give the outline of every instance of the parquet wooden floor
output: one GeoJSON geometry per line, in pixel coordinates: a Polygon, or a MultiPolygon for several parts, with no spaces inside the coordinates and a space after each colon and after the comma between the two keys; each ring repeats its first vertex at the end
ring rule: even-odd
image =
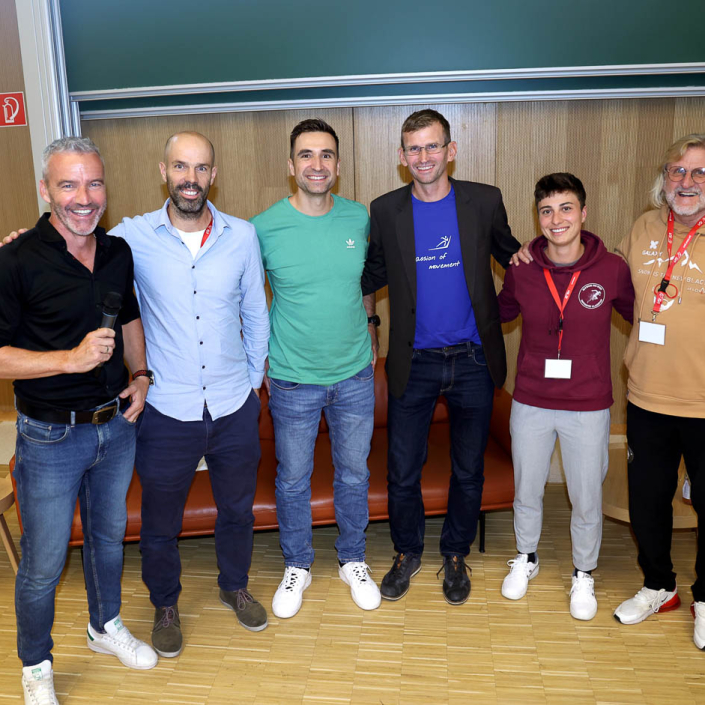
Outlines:
{"type": "MultiPolygon", "coordinates": [[[[428,703],[576,704],[641,703],[650,705],[705,704],[705,654],[693,646],[689,586],[694,577],[695,533],[689,530],[675,533],[673,551],[684,604],[679,610],[654,617],[637,626],[621,626],[612,617],[613,609],[642,585],[629,527],[606,519],[600,568],[595,573],[599,611],[594,621],[583,623],[571,619],[567,606],[571,574],[568,501],[562,485],[547,488],[544,535],[540,546],[541,572],[531,583],[527,598],[515,603],[500,597],[500,585],[514,551],[511,511],[495,513],[487,517],[487,554],[471,553],[472,597],[462,608],[445,604],[436,574],[441,562],[436,553],[441,519],[428,520],[425,562],[408,595],[398,602],[385,602],[374,612],[363,612],[352,603],[347,587],[338,579],[334,549],[335,527],[314,530],[314,543],[317,553],[312,582],[299,615],[290,620],[277,620],[268,609],[283,570],[276,532],[256,534],[250,588],[270,612],[269,628],[256,634],[244,631],[218,599],[213,538],[181,541],[183,565],[181,615],[187,645],[179,659],[162,659],[154,671],[129,671],[111,657],[93,653],[85,647],[87,613],[79,550],[73,548],[58,592],[54,632],[55,681],[61,705],[112,703],[176,703],[185,705],[374,703],[386,705],[428,703]]],[[[6,555],[0,550],[0,704],[21,703],[20,664],[16,657],[12,573],[6,555]]],[[[153,612],[140,577],[140,557],[136,544],[126,546],[122,617],[136,636],[149,640],[153,612]]],[[[377,523],[368,529],[368,560],[378,582],[391,564],[393,552],[386,523],[377,523]]],[[[18,540],[16,516],[9,515],[11,529],[18,540]]]]}

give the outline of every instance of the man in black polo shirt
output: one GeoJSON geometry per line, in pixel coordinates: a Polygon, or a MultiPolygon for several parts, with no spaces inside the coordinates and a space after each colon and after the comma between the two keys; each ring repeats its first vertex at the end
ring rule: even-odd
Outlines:
{"type": "Polygon", "coordinates": [[[54,693],[51,655],[55,589],[64,566],[75,504],[79,497],[85,543],[83,562],[90,617],[86,635],[89,649],[115,655],[126,666],[144,670],[155,666],[158,658],[150,646],[132,637],[120,619],[120,585],[126,517],[125,498],[132,474],[135,444],[135,422],[142,409],[150,380],[146,367],[143,330],[133,289],[133,263],[129,245],[96,226],[106,206],[103,162],[94,144],[87,139],[71,137],[57,140],[45,149],[40,193],[52,209],[29,231],[0,252],[0,377],[14,380],[18,413],[15,476],[23,528],[21,561],[16,581],[17,646],[22,663],[25,703],[59,703],[54,693]],[[100,326],[104,302],[111,291],[123,298],[114,330],[100,326]],[[131,384],[122,358],[136,371],[131,384]]]}

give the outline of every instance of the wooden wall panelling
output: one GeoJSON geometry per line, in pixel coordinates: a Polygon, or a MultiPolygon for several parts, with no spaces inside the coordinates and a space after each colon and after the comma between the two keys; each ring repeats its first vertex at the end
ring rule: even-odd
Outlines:
{"type": "MultiPolygon", "coordinates": [[[[683,134],[704,129],[705,98],[542,102],[430,106],[439,110],[449,119],[459,155],[450,172],[457,178],[493,183],[502,188],[512,230],[519,241],[531,240],[538,232],[532,192],[537,179],[548,172],[568,170],[580,177],[586,186],[588,213],[586,227],[600,235],[611,251],[628,232],[634,220],[649,207],[648,190],[666,146],[683,134]]],[[[407,106],[189,116],[84,122],[84,130],[102,147],[108,169],[109,203],[106,225],[114,225],[121,217],[159,208],[166,195],[157,167],[167,135],[181,129],[197,129],[213,139],[220,171],[212,193],[215,204],[223,210],[247,219],[291,192],[293,185],[287,173],[288,135],[296,121],[318,115],[332,124],[341,138],[341,173],[337,193],[368,205],[375,197],[409,182],[408,174],[398,161],[399,132],[404,119],[420,106],[407,106]]],[[[612,335],[612,373],[616,403],[613,409],[613,424],[624,423],[626,379],[622,358],[630,327],[614,315],[612,335]]],[[[521,326],[516,322],[505,326],[509,371],[507,389],[513,390],[521,326]]],[[[389,312],[386,291],[378,292],[378,309],[383,320],[380,337],[382,355],[387,352],[389,312]]],[[[497,287],[501,287],[503,270],[495,265],[497,287]]]]}
{"type": "MultiPolygon", "coordinates": [[[[496,156],[497,172],[496,183],[501,189],[513,234],[522,243],[533,239],[537,233],[537,226],[533,204],[533,189],[538,178],[547,173],[564,169],[567,150],[566,136],[567,132],[568,112],[566,103],[533,102],[499,104],[497,114],[497,151],[496,156]]],[[[520,322],[514,321],[503,326],[507,352],[508,372],[506,388],[513,393],[516,371],[516,364],[521,334],[520,322]]],[[[502,270],[495,264],[496,272],[502,270]]]]}
{"type": "Polygon", "coordinates": [[[674,122],[673,141],[687,134],[696,133],[701,134],[705,133],[705,97],[700,98],[681,98],[675,99],[675,107],[674,122]]]}
{"type": "Polygon", "coordinates": [[[142,118],[83,122],[83,131],[97,143],[105,158],[110,201],[103,222],[110,228],[124,217],[154,210],[161,206],[168,194],[161,180],[158,167],[166,140],[173,133],[182,130],[195,130],[207,136],[214,143],[218,173],[210,196],[217,208],[232,215],[248,219],[290,193],[293,185],[288,175],[289,134],[294,125],[302,118],[320,116],[334,126],[341,140],[341,173],[336,193],[349,198],[354,198],[352,127],[352,113],[348,108],[322,111],[293,111],[142,118]]]}
{"type": "MultiPolygon", "coordinates": [[[[29,129],[28,127],[11,126],[0,128],[0,164],[3,168],[0,182],[4,194],[11,194],[11,197],[4,197],[0,211],[0,235],[2,236],[19,227],[32,227],[37,220],[38,212],[35,179],[29,129]]],[[[24,83],[17,20],[14,2],[0,2],[0,92],[17,92],[24,91],[24,83]]],[[[14,408],[12,383],[8,380],[0,380],[0,411],[9,411],[14,408]]]]}
{"type": "MultiPolygon", "coordinates": [[[[458,154],[456,160],[450,167],[450,172],[455,178],[494,183],[495,173],[494,157],[496,136],[496,104],[481,104],[396,106],[354,109],[355,144],[355,183],[356,199],[369,207],[370,202],[378,196],[402,186],[410,181],[408,171],[399,163],[400,129],[407,116],[419,109],[432,107],[442,113],[448,120],[451,126],[451,136],[458,145],[458,154]]],[[[386,355],[388,348],[389,306],[386,287],[377,293],[377,308],[382,321],[379,331],[380,345],[380,354],[386,355]]]]}
{"type": "MultiPolygon", "coordinates": [[[[498,146],[498,181],[504,192],[511,224],[520,241],[519,233],[538,234],[534,212],[532,193],[535,181],[544,174],[554,171],[570,171],[580,177],[586,187],[588,214],[585,227],[601,236],[609,250],[613,250],[630,229],[635,219],[649,207],[648,192],[664,150],[673,140],[673,133],[685,128],[694,129],[698,114],[702,115],[702,101],[685,104],[680,108],[679,125],[675,126],[675,100],[646,100],[591,101],[503,104],[499,107],[498,146]]],[[[611,347],[615,404],[612,409],[612,422],[622,424],[625,420],[626,371],[621,363],[631,327],[614,314],[611,347]]],[[[519,328],[512,328],[506,339],[510,372],[507,386],[511,389],[519,338],[519,328]]]]}
{"type": "MultiPolygon", "coordinates": [[[[352,114],[350,109],[331,110],[242,113],[128,119],[104,121],[83,121],[83,131],[97,143],[105,157],[109,196],[109,205],[103,220],[105,227],[112,227],[123,218],[151,211],[161,207],[168,194],[157,165],[162,159],[164,145],[169,136],[177,131],[194,130],[202,133],[212,141],[215,149],[218,172],[209,197],[218,209],[246,220],[293,192],[295,184],[288,172],[289,136],[292,129],[300,120],[311,117],[321,117],[334,127],[340,139],[341,166],[339,180],[335,192],[347,198],[354,198],[354,164],[352,114]]],[[[271,290],[267,287],[268,300],[271,301],[271,290]]]]}

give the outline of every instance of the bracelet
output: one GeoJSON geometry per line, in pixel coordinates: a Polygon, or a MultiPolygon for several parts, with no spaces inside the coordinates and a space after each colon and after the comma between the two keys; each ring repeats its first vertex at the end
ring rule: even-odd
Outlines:
{"type": "Polygon", "coordinates": [[[132,381],[139,377],[148,377],[150,386],[154,384],[154,375],[152,371],[145,369],[135,371],[132,375],[132,381]]]}

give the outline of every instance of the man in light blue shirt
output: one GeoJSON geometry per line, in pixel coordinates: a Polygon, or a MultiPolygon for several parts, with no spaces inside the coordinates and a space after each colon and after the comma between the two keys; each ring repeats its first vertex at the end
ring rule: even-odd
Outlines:
{"type": "Polygon", "coordinates": [[[176,657],[183,647],[177,601],[181,588],[177,536],[181,529],[185,503],[199,460],[205,455],[218,512],[215,531],[221,602],[235,610],[239,623],[255,632],[267,627],[266,610],[246,591],[251,558],[254,517],[252,512],[260,450],[258,435],[259,395],[269,340],[269,323],[260,250],[254,227],[247,222],[218,212],[206,198],[217,172],[211,142],[198,133],[182,132],[169,137],[160,169],[170,197],[159,211],[124,220],[110,232],[127,240],[133,252],[136,292],[141,308],[147,346],[147,359],[155,381],[139,422],[136,463],[142,486],[141,571],[156,610],[152,641],[160,656],[176,657]]]}

